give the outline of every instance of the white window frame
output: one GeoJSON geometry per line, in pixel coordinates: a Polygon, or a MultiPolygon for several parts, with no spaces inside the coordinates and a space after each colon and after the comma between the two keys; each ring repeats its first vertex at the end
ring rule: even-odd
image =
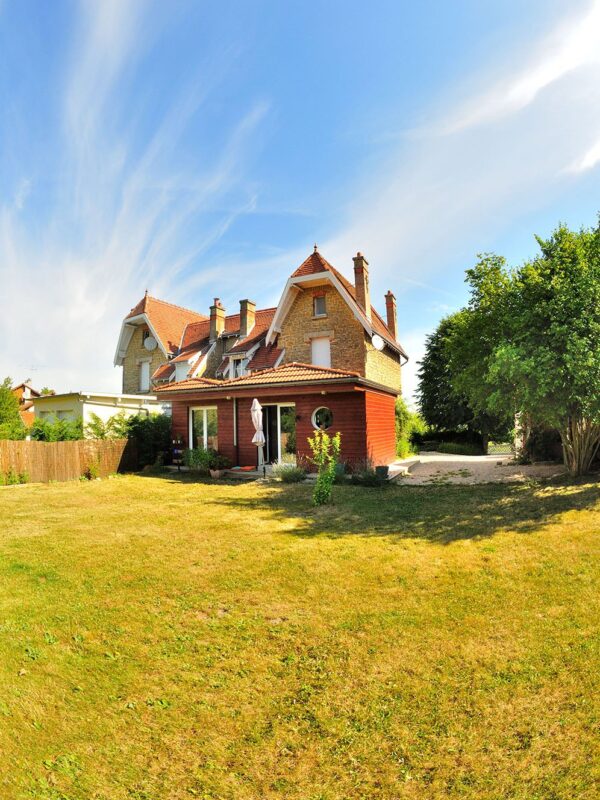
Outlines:
{"type": "Polygon", "coordinates": [[[204,430],[203,439],[203,448],[208,450],[208,437],[207,414],[208,410],[213,410],[217,412],[217,426],[218,424],[218,410],[217,406],[195,406],[189,408],[188,415],[188,441],[190,449],[194,449],[193,426],[193,411],[203,411],[203,426],[204,430]]]}
{"type": "MultiPolygon", "coordinates": [[[[323,430],[325,431],[330,429],[331,425],[327,428],[322,429],[317,425],[316,421],[316,417],[317,413],[321,410],[327,410],[333,415],[333,411],[327,406],[319,406],[312,411],[311,420],[311,424],[315,430],[323,430]]],[[[332,422],[333,425],[333,419],[332,422]]]]}
{"type": "Polygon", "coordinates": [[[232,378],[241,377],[247,374],[247,358],[244,356],[230,356],[230,377],[232,378]],[[240,372],[236,375],[236,364],[240,364],[240,372]]]}
{"type": "Polygon", "coordinates": [[[318,318],[322,318],[327,316],[327,304],[326,295],[325,294],[321,295],[313,295],[313,317],[318,318]],[[316,308],[318,300],[322,300],[324,305],[324,310],[321,312],[317,312],[316,308]]]}

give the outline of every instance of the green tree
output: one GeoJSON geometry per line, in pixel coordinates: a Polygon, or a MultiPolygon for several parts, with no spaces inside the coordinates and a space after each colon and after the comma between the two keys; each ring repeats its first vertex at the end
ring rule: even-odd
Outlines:
{"type": "Polygon", "coordinates": [[[537,238],[542,253],[515,270],[508,270],[503,258],[486,254],[467,275],[472,295],[468,307],[459,313],[450,348],[450,365],[453,387],[464,394],[475,413],[500,415],[507,419],[519,414],[539,424],[556,428],[560,431],[565,463],[572,474],[579,475],[588,471],[600,445],[600,229],[573,231],[561,224],[548,240],[537,238]]]}
{"type": "MultiPolygon", "coordinates": [[[[420,364],[418,400],[421,412],[426,422],[437,431],[449,430],[468,431],[480,437],[483,450],[487,452],[489,437],[504,439],[512,425],[512,417],[505,412],[492,412],[488,404],[490,388],[482,379],[482,367],[492,355],[497,331],[499,306],[492,302],[489,307],[471,306],[443,319],[434,333],[427,338],[425,354],[420,364]]],[[[476,268],[468,272],[485,298],[488,291],[496,295],[499,282],[502,278],[503,260],[484,255],[476,268]]]]}
{"type": "Polygon", "coordinates": [[[24,439],[26,434],[26,429],[21,419],[19,412],[19,403],[12,391],[12,383],[11,379],[7,377],[0,384],[0,439],[24,439]]]}
{"type": "Polygon", "coordinates": [[[572,475],[580,475],[588,471],[600,447],[600,224],[590,230],[572,231],[561,224],[547,240],[536,237],[542,253],[518,269],[512,276],[504,305],[509,323],[488,367],[488,381],[493,388],[490,398],[490,407],[496,409],[514,408],[537,423],[557,428],[560,432],[565,463],[572,475]]]}
{"type": "Polygon", "coordinates": [[[418,373],[419,383],[417,398],[420,411],[423,418],[428,425],[437,430],[459,430],[473,423],[474,415],[464,394],[458,394],[453,387],[452,374],[450,367],[450,343],[456,328],[458,313],[441,320],[436,330],[426,338],[425,353],[421,361],[418,373]]]}

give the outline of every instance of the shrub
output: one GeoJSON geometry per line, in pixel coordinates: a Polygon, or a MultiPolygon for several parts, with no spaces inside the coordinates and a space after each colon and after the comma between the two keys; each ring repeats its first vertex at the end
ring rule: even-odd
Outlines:
{"type": "Polygon", "coordinates": [[[395,413],[396,453],[399,458],[405,458],[416,452],[412,440],[413,434],[424,435],[427,430],[427,425],[419,413],[410,410],[405,400],[401,396],[396,400],[395,413]]]}
{"type": "Polygon", "coordinates": [[[434,449],[438,452],[447,454],[473,456],[482,455],[483,451],[482,448],[474,444],[455,442],[440,442],[434,449]]]}
{"type": "Polygon", "coordinates": [[[302,467],[290,464],[280,462],[273,466],[273,475],[285,483],[295,483],[304,481],[306,477],[306,472],[302,467]]]}
{"type": "Polygon", "coordinates": [[[369,487],[381,487],[387,484],[387,477],[380,471],[375,468],[370,460],[365,461],[356,465],[351,477],[351,484],[369,487]]]}
{"type": "Polygon", "coordinates": [[[322,430],[316,430],[313,436],[307,439],[312,452],[311,462],[317,467],[318,473],[317,479],[313,493],[313,505],[321,505],[327,503],[331,497],[332,488],[336,478],[336,467],[338,463],[341,445],[341,435],[338,431],[333,437],[322,430]]]}
{"type": "Polygon", "coordinates": [[[10,466],[6,473],[0,473],[0,485],[14,485],[29,483],[29,477],[26,472],[18,473],[10,466]]]}
{"type": "Polygon", "coordinates": [[[70,420],[48,419],[36,418],[29,430],[29,434],[32,440],[51,442],[79,440],[83,438],[83,424],[81,419],[77,420],[70,420]]]}
{"type": "Polygon", "coordinates": [[[410,441],[406,437],[402,437],[397,440],[396,449],[396,453],[397,457],[403,459],[407,458],[412,455],[416,452],[414,447],[410,441]]]}
{"type": "Polygon", "coordinates": [[[171,457],[171,416],[160,414],[147,415],[143,413],[126,418],[126,434],[129,439],[134,441],[136,446],[139,466],[154,465],[161,458],[164,463],[170,463],[171,457]]]}
{"type": "Polygon", "coordinates": [[[100,468],[98,462],[91,462],[86,468],[83,474],[84,478],[90,481],[95,480],[99,477],[100,468]]]}
{"type": "Polygon", "coordinates": [[[12,382],[10,378],[5,378],[0,384],[0,439],[4,439],[21,440],[25,438],[26,430],[20,417],[19,410],[19,403],[11,388],[12,382]]]}
{"type": "Polygon", "coordinates": [[[227,469],[231,467],[231,460],[227,456],[220,454],[213,450],[209,450],[209,469],[216,470],[222,470],[227,469]]]}
{"type": "Polygon", "coordinates": [[[203,449],[205,448],[197,448],[195,449],[188,449],[184,450],[183,457],[184,465],[188,467],[191,470],[204,474],[208,474],[211,460],[214,451],[203,449]]]}

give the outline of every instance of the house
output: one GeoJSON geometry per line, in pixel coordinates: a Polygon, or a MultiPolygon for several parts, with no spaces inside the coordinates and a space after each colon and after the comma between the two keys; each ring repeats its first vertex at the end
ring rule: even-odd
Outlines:
{"type": "Polygon", "coordinates": [[[81,420],[85,431],[85,426],[90,423],[93,414],[105,422],[111,417],[120,414],[130,416],[141,413],[148,414],[170,412],[170,406],[152,395],[143,395],[135,394],[131,395],[76,391],[64,393],[39,396],[34,399],[33,404],[35,418],[50,421],[63,420],[72,421],[81,420]]]}
{"type": "Polygon", "coordinates": [[[257,398],[263,407],[263,424],[266,440],[264,458],[271,463],[287,456],[308,457],[307,437],[317,428],[342,433],[342,458],[352,464],[369,459],[377,464],[390,464],[395,458],[395,401],[401,389],[401,368],[408,358],[397,338],[396,300],[390,291],[385,296],[386,317],[382,318],[371,303],[368,260],[359,252],[354,258],[354,282],[349,281],[315,249],[289,277],[276,308],[257,309],[253,300],[242,299],[237,313],[228,315],[219,298],[215,298],[207,317],[146,295],[123,321],[114,363],[123,365],[123,390],[140,391],[150,383],[159,397],[172,403],[173,431],[189,447],[214,447],[240,466],[256,465],[258,458],[250,412],[253,399],[257,398]]]}
{"type": "Polygon", "coordinates": [[[28,381],[26,381],[12,388],[12,392],[18,400],[19,406],[19,413],[22,421],[26,427],[30,427],[33,423],[34,419],[33,404],[34,399],[40,397],[41,393],[33,388],[28,381]]]}

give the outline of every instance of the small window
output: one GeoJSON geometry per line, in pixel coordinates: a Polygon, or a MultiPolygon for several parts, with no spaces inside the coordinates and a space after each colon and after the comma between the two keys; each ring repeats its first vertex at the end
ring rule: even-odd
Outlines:
{"type": "Polygon", "coordinates": [[[317,295],[313,297],[313,314],[315,317],[326,316],[327,314],[326,303],[326,299],[325,295],[317,295]]]}
{"type": "Polygon", "coordinates": [[[231,371],[232,377],[235,378],[240,377],[246,374],[246,359],[242,358],[231,359],[232,366],[231,371]]]}
{"type": "Polygon", "coordinates": [[[312,419],[312,424],[315,429],[326,430],[330,428],[333,423],[333,413],[328,407],[320,407],[313,412],[312,419]]]}

